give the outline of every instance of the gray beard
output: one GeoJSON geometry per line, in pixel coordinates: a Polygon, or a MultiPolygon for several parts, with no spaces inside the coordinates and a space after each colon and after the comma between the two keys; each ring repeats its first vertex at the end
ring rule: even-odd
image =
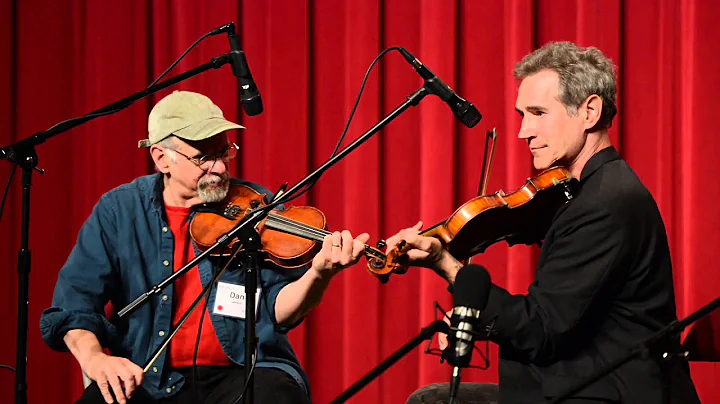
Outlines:
{"type": "Polygon", "coordinates": [[[198,181],[198,196],[203,203],[210,203],[222,201],[226,197],[229,190],[229,174],[226,174],[221,177],[215,175],[211,176],[205,176],[198,181]],[[219,183],[221,186],[210,186],[219,183]]]}

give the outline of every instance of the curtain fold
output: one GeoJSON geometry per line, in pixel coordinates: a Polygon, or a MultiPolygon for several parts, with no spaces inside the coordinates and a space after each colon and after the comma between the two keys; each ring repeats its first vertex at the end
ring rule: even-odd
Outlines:
{"type": "MultiPolygon", "coordinates": [[[[309,192],[291,204],[315,206],[325,214],[330,230],[349,229],[354,235],[369,232],[371,245],[422,219],[426,228],[439,222],[478,193],[486,131],[497,129],[497,145],[487,191],[513,191],[535,174],[525,142],[516,138],[521,120],[514,110],[518,84],[512,78],[512,68],[523,56],[549,41],[566,40],[599,47],[618,66],[618,114],[610,132],[612,141],[656,199],[667,229],[674,267],[678,317],[683,318],[718,296],[720,271],[713,254],[720,241],[719,189],[713,185],[720,142],[713,120],[715,95],[720,88],[718,53],[720,6],[717,2],[669,0],[587,2],[578,0],[438,1],[390,0],[365,2],[321,0],[102,2],[78,0],[0,0],[0,147],[22,139],[66,119],[79,116],[145,88],[203,34],[226,23],[235,22],[248,63],[263,99],[264,113],[250,118],[242,110],[237,83],[229,66],[207,72],[135,103],[122,112],[98,119],[48,140],[37,148],[45,175],[33,174],[28,375],[30,402],[72,403],[82,392],[81,373],[71,355],[50,351],[39,338],[38,315],[50,304],[57,275],[93,205],[104,192],[154,170],[146,150],[137,148],[137,141],[147,136],[147,115],[155,102],[175,89],[205,93],[223,109],[225,116],[248,127],[232,136],[242,149],[230,172],[275,191],[284,183],[294,184],[328,159],[342,133],[370,62],[385,48],[401,45],[482,112],[483,120],[472,130],[461,125],[442,101],[432,95],[412,107],[326,173],[309,192]]],[[[436,317],[433,302],[448,310],[453,302],[444,282],[427,270],[415,268],[383,285],[367,273],[364,261],[337,276],[321,303],[289,337],[310,379],[314,403],[328,403],[417,334],[436,317]]],[[[422,85],[422,80],[396,51],[388,53],[372,70],[343,147],[372,127],[422,85]]],[[[0,311],[7,324],[0,333],[0,363],[14,366],[21,188],[19,171],[12,182],[0,225],[3,284],[0,311]]],[[[356,395],[350,403],[403,403],[411,392],[425,384],[450,381],[450,366],[423,352],[424,343],[356,395]]],[[[512,246],[500,241],[472,260],[490,270],[493,281],[514,293],[524,293],[533,278],[538,246],[512,246]]],[[[720,313],[686,330],[700,359],[720,358],[720,313]]],[[[203,40],[167,77],[192,69],[229,50],[224,34],[203,40]]],[[[719,365],[699,361],[690,367],[704,403],[720,402],[719,365]]],[[[491,345],[491,369],[471,369],[463,374],[463,381],[497,382],[497,348],[491,345]]],[[[0,369],[0,396],[9,402],[13,397],[14,375],[0,369]]],[[[0,182],[9,176],[11,165],[0,162],[0,182]]]]}

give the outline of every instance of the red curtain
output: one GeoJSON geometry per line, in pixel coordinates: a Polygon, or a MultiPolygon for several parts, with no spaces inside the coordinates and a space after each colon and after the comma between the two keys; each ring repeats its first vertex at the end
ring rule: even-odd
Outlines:
{"type": "MultiPolygon", "coordinates": [[[[236,82],[228,67],[211,71],[174,87],[208,94],[231,119],[238,119],[249,128],[236,137],[243,150],[231,172],[276,190],[283,182],[295,183],[328,158],[341,134],[369,63],[388,46],[404,46],[482,112],[484,118],[474,130],[461,127],[441,100],[431,96],[406,112],[330,171],[296,205],[315,205],[325,213],[331,228],[370,233],[374,242],[422,219],[428,225],[441,221],[478,192],[485,131],[497,128],[498,143],[487,191],[512,191],[533,173],[527,147],[515,137],[521,123],[513,110],[517,85],[512,79],[511,68],[525,54],[553,39],[600,47],[618,65],[620,111],[611,132],[612,141],[657,199],[668,231],[675,270],[678,313],[681,319],[717,297],[720,284],[714,253],[720,240],[719,188],[713,185],[720,142],[713,120],[713,98],[719,89],[720,3],[703,1],[667,0],[589,2],[576,0],[441,1],[425,0],[343,1],[164,1],[0,0],[0,147],[24,138],[65,119],[83,114],[144,88],[201,35],[227,22],[235,21],[252,71],[265,103],[264,114],[247,118],[239,106],[236,82]]],[[[102,193],[153,170],[147,152],[135,146],[146,134],[146,118],[151,107],[168,89],[112,116],[100,118],[47,141],[37,148],[45,175],[33,175],[28,376],[30,402],[71,403],[82,391],[80,370],[71,355],[52,352],[41,341],[38,329],[39,313],[50,304],[57,273],[73,245],[79,228],[102,193]]],[[[313,402],[327,403],[434,320],[433,301],[449,308],[451,299],[442,280],[419,268],[382,286],[359,265],[337,276],[320,305],[290,337],[312,384],[313,402]]],[[[20,236],[21,189],[19,172],[13,180],[0,227],[1,277],[0,309],[4,327],[0,334],[0,363],[14,366],[17,298],[17,254],[20,236]]],[[[373,70],[344,145],[367,130],[423,84],[398,53],[391,53],[373,70]]],[[[417,348],[352,399],[354,403],[403,403],[411,392],[428,383],[449,381],[450,367],[417,348]]],[[[538,249],[497,243],[474,260],[490,269],[494,282],[521,294],[531,281],[538,249]]],[[[717,364],[697,362],[691,368],[704,403],[720,402],[717,364]]],[[[228,50],[226,39],[213,36],[190,53],[172,74],[193,68],[228,50]]],[[[713,317],[698,323],[692,337],[708,360],[718,350],[720,323],[713,317]]],[[[466,371],[462,380],[497,382],[496,351],[492,346],[492,369],[466,371]]],[[[14,375],[0,369],[0,394],[7,403],[13,397],[14,375]]],[[[1,163],[0,178],[8,178],[11,165],[1,163]]]]}

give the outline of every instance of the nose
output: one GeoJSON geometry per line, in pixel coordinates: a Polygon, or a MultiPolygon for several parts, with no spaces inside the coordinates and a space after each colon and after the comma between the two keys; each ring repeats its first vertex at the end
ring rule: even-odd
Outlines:
{"type": "Polygon", "coordinates": [[[212,161],[210,168],[207,172],[210,173],[218,175],[218,176],[223,174],[227,171],[227,167],[225,163],[222,159],[218,157],[212,161]]]}
{"type": "Polygon", "coordinates": [[[526,117],[524,117],[521,124],[521,127],[518,133],[518,139],[529,139],[533,138],[537,136],[537,132],[534,126],[526,117]]]}

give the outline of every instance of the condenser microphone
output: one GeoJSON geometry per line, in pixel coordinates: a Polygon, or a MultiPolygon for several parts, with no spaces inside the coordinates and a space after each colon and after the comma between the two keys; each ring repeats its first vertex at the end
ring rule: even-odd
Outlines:
{"type": "Polygon", "coordinates": [[[252,76],[244,53],[241,49],[239,40],[235,31],[234,23],[229,23],[217,30],[224,30],[227,34],[231,50],[229,54],[231,60],[230,62],[234,76],[238,79],[240,92],[241,103],[246,114],[250,116],[254,116],[260,114],[263,110],[261,96],[252,76]]]}
{"type": "Polygon", "coordinates": [[[480,315],[487,305],[491,283],[489,273],[484,267],[477,265],[468,265],[458,270],[453,288],[453,308],[450,321],[451,325],[448,337],[448,346],[442,355],[453,368],[453,372],[450,385],[450,404],[454,402],[460,382],[462,368],[467,368],[470,364],[475,337],[481,328],[479,321],[480,315]]]}
{"type": "Polygon", "coordinates": [[[426,82],[431,83],[434,93],[448,105],[455,115],[466,127],[471,128],[475,126],[481,120],[482,116],[473,104],[459,96],[446,84],[441,80],[421,62],[413,55],[403,48],[398,49],[403,56],[426,82]]]}

